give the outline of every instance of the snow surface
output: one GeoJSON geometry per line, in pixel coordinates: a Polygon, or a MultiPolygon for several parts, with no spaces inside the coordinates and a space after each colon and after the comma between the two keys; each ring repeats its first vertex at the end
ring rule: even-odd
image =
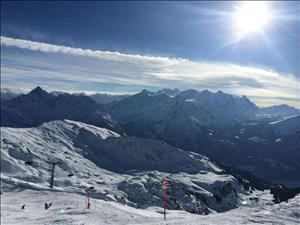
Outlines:
{"type": "Polygon", "coordinates": [[[13,128],[1,127],[1,224],[11,225],[16,224],[28,225],[41,224],[62,224],[66,225],[97,224],[181,224],[253,224],[257,223],[270,224],[300,224],[300,197],[298,196],[287,203],[274,205],[271,194],[267,192],[255,192],[251,194],[243,190],[235,178],[227,174],[215,164],[206,157],[195,153],[189,153],[156,140],[128,137],[123,137],[112,131],[79,122],[65,120],[45,123],[39,127],[27,128],[13,128]],[[165,175],[167,179],[167,221],[163,221],[163,200],[162,179],[165,175]],[[46,161],[58,161],[55,171],[54,188],[49,189],[50,166],[46,161]],[[90,191],[91,201],[91,209],[85,209],[87,189],[92,187],[90,191]],[[43,209],[46,202],[54,205],[48,210],[43,209]],[[20,209],[25,203],[25,210],[20,209]],[[25,164],[32,161],[32,165],[25,164]]]}
{"type": "Polygon", "coordinates": [[[189,153],[169,145],[164,142],[155,140],[130,137],[122,137],[116,133],[106,129],[68,120],[45,123],[39,127],[27,128],[1,128],[1,173],[2,191],[7,192],[26,189],[41,190],[48,190],[51,166],[48,162],[58,162],[55,169],[54,190],[84,194],[89,187],[95,187],[90,195],[94,198],[123,203],[138,208],[146,208],[152,206],[161,206],[163,202],[162,182],[163,176],[167,177],[169,187],[167,193],[168,198],[167,207],[171,209],[178,209],[201,214],[226,211],[238,207],[239,195],[246,193],[235,178],[227,174],[206,157],[193,153],[189,153]],[[31,162],[31,165],[26,165],[26,162],[31,162]]]}
{"type": "Polygon", "coordinates": [[[267,192],[255,192],[249,196],[245,196],[241,203],[243,203],[239,208],[223,213],[216,213],[204,216],[188,213],[184,211],[172,210],[167,210],[167,220],[163,221],[163,209],[158,207],[151,207],[144,209],[136,209],[123,204],[95,199],[91,199],[91,209],[85,209],[86,200],[86,196],[73,193],[50,191],[40,191],[27,190],[16,192],[6,192],[1,195],[1,224],[6,225],[46,225],[50,224],[73,225],[121,225],[134,224],[157,225],[161,224],[176,225],[180,225],[184,224],[193,225],[225,224],[225,225],[256,224],[280,224],[293,225],[300,224],[300,195],[286,202],[275,205],[271,202],[271,195],[267,192]],[[44,209],[45,202],[54,204],[47,210],[44,209]],[[25,203],[25,210],[20,208],[25,203]]]}

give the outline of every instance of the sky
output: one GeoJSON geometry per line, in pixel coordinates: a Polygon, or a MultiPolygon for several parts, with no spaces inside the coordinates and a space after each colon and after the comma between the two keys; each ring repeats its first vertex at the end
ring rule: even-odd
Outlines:
{"type": "Polygon", "coordinates": [[[118,2],[69,1],[63,2],[25,2],[1,1],[1,87],[27,91],[38,85],[50,91],[57,90],[61,91],[95,93],[100,92],[117,94],[122,93],[135,93],[144,89],[155,91],[164,88],[194,89],[215,91],[219,90],[236,95],[246,95],[260,106],[286,103],[300,108],[300,2],[267,1],[263,4],[267,12],[260,13],[259,8],[244,7],[248,2],[235,1],[185,2],[178,1],[118,2]]]}

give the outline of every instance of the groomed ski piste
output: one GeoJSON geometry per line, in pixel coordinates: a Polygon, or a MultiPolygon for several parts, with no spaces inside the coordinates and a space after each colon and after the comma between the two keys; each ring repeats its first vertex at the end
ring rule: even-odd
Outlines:
{"type": "Polygon", "coordinates": [[[158,207],[151,207],[144,209],[138,209],[118,203],[96,199],[91,199],[91,209],[85,209],[86,197],[82,195],[58,191],[41,191],[27,190],[25,191],[4,193],[1,197],[1,224],[10,225],[35,225],[48,224],[75,225],[105,225],[109,224],[114,225],[120,224],[124,225],[131,224],[147,224],[156,225],[154,224],[183,225],[229,224],[288,224],[293,225],[300,224],[300,195],[296,196],[294,199],[290,199],[288,203],[284,202],[274,205],[271,200],[272,196],[268,193],[257,192],[243,200],[241,205],[237,208],[223,213],[215,213],[203,216],[189,213],[177,210],[167,210],[167,219],[163,220],[163,209],[158,207]],[[44,202],[52,202],[53,206],[46,210],[44,208],[44,202]],[[260,201],[250,200],[251,196],[253,198],[258,197],[260,201]],[[25,210],[20,208],[25,203],[25,210]]]}
{"type": "Polygon", "coordinates": [[[20,224],[24,225],[45,224],[87,225],[106,224],[188,224],[300,224],[300,196],[278,204],[272,202],[273,197],[268,191],[262,192],[258,191],[250,192],[243,189],[236,179],[221,169],[206,157],[195,153],[186,152],[157,140],[128,137],[123,137],[112,131],[83,123],[67,120],[47,122],[38,127],[26,128],[15,128],[1,127],[1,224],[9,225],[20,224]],[[163,214],[163,177],[167,177],[167,184],[172,188],[168,192],[166,221],[163,214]],[[57,161],[53,189],[49,188],[50,172],[49,161],[57,161]],[[87,209],[87,190],[92,187],[90,208],[87,209]],[[49,209],[45,210],[45,203],[53,203],[49,209]]]}

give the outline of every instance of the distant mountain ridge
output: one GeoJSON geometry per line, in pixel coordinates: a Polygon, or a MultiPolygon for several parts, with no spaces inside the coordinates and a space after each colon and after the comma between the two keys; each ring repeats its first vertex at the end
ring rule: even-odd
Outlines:
{"type": "Polygon", "coordinates": [[[87,95],[91,98],[96,102],[99,104],[107,104],[112,102],[119,101],[131,95],[125,95],[127,94],[121,95],[116,95],[101,93],[97,93],[95,94],[87,95]]]}
{"type": "Polygon", "coordinates": [[[279,117],[287,117],[296,115],[300,115],[300,109],[295,108],[285,104],[281,104],[283,105],[276,105],[267,107],[263,107],[258,110],[257,115],[258,118],[262,118],[279,117]]]}
{"type": "MultiPolygon", "coordinates": [[[[116,101],[122,100],[122,99],[127,97],[131,95],[121,94],[111,94],[103,93],[87,94],[83,92],[78,92],[80,93],[74,93],[71,95],[81,96],[85,96],[89,97],[95,101],[96,103],[101,104],[107,104],[116,101]]],[[[58,95],[69,94],[66,92],[53,91],[55,92],[50,92],[58,96],[58,95]]]]}
{"type": "Polygon", "coordinates": [[[86,96],[77,96],[68,94],[56,95],[47,92],[39,87],[37,87],[27,94],[23,94],[8,101],[1,102],[1,126],[18,127],[28,127],[37,126],[45,122],[61,119],[71,119],[87,123],[117,131],[122,133],[120,126],[116,123],[104,109],[103,107],[95,102],[90,98],[86,96]]]}
{"type": "Polygon", "coordinates": [[[130,96],[117,102],[105,105],[107,110],[120,124],[128,135],[162,139],[175,145],[183,148],[184,147],[194,151],[199,145],[207,144],[211,139],[211,135],[216,130],[225,130],[234,127],[239,126],[245,121],[254,117],[258,107],[246,97],[237,97],[226,94],[220,91],[216,93],[205,91],[199,92],[192,89],[180,92],[177,90],[170,90],[166,89],[158,92],[152,92],[145,90],[135,95],[130,96]]]}
{"type": "MultiPolygon", "coordinates": [[[[259,119],[277,117],[284,116],[286,117],[296,115],[300,115],[300,109],[290,106],[286,104],[279,104],[281,105],[276,105],[265,107],[259,107],[256,114],[256,118],[259,119]]],[[[110,104],[108,103],[116,102],[128,97],[133,96],[129,94],[110,94],[104,93],[86,94],[83,92],[73,93],[71,94],[67,92],[59,91],[53,91],[47,93],[56,95],[55,96],[67,94],[76,96],[81,95],[89,97],[93,99],[96,103],[101,104],[110,104]]],[[[157,95],[166,95],[170,97],[174,97],[182,92],[186,92],[191,93],[189,92],[200,93],[214,93],[207,90],[199,91],[191,89],[183,91],[181,91],[177,88],[173,89],[166,88],[160,90],[156,92],[148,92],[157,95]]],[[[8,88],[1,88],[1,101],[5,101],[10,100],[23,94],[22,92],[13,90],[8,88]]],[[[218,91],[219,93],[223,93],[222,91],[218,91]]],[[[230,95],[234,97],[236,96],[230,95]]],[[[243,97],[247,98],[246,96],[243,97]]]]}
{"type": "Polygon", "coordinates": [[[300,156],[299,148],[300,142],[300,119],[295,108],[286,106],[259,108],[245,96],[233,96],[219,91],[214,93],[207,90],[199,91],[191,89],[183,91],[176,89],[165,89],[155,92],[144,90],[137,94],[105,104],[98,104],[88,96],[75,94],[61,93],[49,93],[40,88],[36,88],[26,95],[22,95],[6,101],[1,101],[1,126],[14,127],[35,127],[49,121],[67,119],[82,122],[109,129],[128,136],[161,140],[176,147],[206,155],[220,163],[248,171],[257,176],[277,182],[300,183],[300,166],[297,160],[300,156]],[[258,116],[263,110],[265,114],[262,117],[258,116]]]}
{"type": "Polygon", "coordinates": [[[288,117],[275,115],[270,117],[256,118],[260,109],[245,96],[239,97],[226,94],[221,91],[214,93],[206,90],[200,92],[192,89],[179,92],[171,89],[166,89],[158,92],[152,92],[145,90],[135,95],[130,96],[122,100],[105,105],[107,109],[129,136],[159,139],[178,147],[203,154],[221,163],[248,171],[260,177],[274,181],[280,181],[288,180],[300,182],[299,170],[300,166],[296,159],[300,157],[298,149],[300,130],[299,121],[300,117],[296,115],[288,117]]]}
{"type": "MultiPolygon", "coordinates": [[[[135,95],[130,96],[127,98],[111,104],[110,103],[108,108],[111,108],[112,115],[120,116],[123,120],[126,117],[125,112],[130,113],[130,110],[125,109],[132,107],[134,103],[135,105],[139,104],[135,109],[139,111],[132,111],[132,113],[141,115],[142,112],[149,111],[149,113],[145,116],[152,116],[156,118],[159,116],[165,116],[161,114],[153,115],[153,108],[167,114],[172,110],[173,111],[185,109],[186,116],[192,116],[203,123],[201,124],[216,126],[231,125],[236,122],[242,122],[248,119],[254,118],[255,113],[258,108],[255,104],[250,101],[246,96],[238,97],[223,93],[222,91],[218,91],[216,94],[206,90],[199,92],[195,90],[191,89],[180,92],[165,89],[157,92],[152,92],[145,90],[135,95]],[[161,110],[156,106],[161,105],[161,110]]],[[[132,116],[132,114],[127,116],[132,116]]]]}

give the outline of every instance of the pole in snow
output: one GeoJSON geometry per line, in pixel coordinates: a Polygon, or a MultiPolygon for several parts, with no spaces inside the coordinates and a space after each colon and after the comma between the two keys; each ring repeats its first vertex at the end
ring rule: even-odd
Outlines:
{"type": "Polygon", "coordinates": [[[166,220],[166,177],[164,176],[163,186],[164,196],[164,220],[166,220]]]}
{"type": "Polygon", "coordinates": [[[87,200],[86,207],[88,209],[90,209],[91,205],[90,200],[90,192],[94,191],[94,187],[90,186],[92,187],[89,187],[87,190],[86,188],[87,195],[87,197],[86,202],[87,200]]]}
{"type": "Polygon", "coordinates": [[[87,192],[87,209],[90,209],[90,199],[89,192],[87,192]]]}
{"type": "Polygon", "coordinates": [[[54,172],[56,163],[52,163],[52,168],[51,177],[50,188],[53,188],[54,176],[54,172]]]}
{"type": "Polygon", "coordinates": [[[59,162],[55,161],[51,161],[53,162],[50,161],[46,162],[52,165],[51,172],[50,187],[51,188],[53,188],[54,178],[55,165],[59,162]]]}

